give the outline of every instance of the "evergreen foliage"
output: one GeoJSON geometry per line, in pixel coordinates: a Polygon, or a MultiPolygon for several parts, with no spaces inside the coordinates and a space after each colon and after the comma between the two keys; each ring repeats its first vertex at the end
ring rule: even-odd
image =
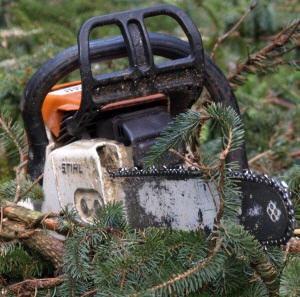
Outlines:
{"type": "MultiPolygon", "coordinates": [[[[44,196],[43,191],[41,185],[37,184],[31,188],[32,189],[28,192],[27,193],[27,189],[31,186],[32,182],[23,178],[20,181],[21,190],[20,194],[21,200],[24,200],[31,199],[32,201],[37,200],[43,201],[42,200],[44,196]]],[[[0,202],[2,198],[3,199],[11,201],[13,201],[15,196],[17,186],[16,179],[12,179],[5,182],[0,185],[0,202]]]]}
{"type": "Polygon", "coordinates": [[[222,131],[224,147],[228,145],[228,141],[231,132],[233,137],[230,140],[230,146],[231,150],[234,150],[241,146],[244,139],[244,131],[242,128],[241,120],[236,114],[234,110],[230,107],[223,108],[221,104],[211,104],[204,110],[204,114],[191,110],[188,111],[179,115],[165,128],[157,139],[156,143],[151,147],[144,160],[145,165],[148,166],[160,164],[164,158],[166,153],[168,153],[170,149],[177,149],[183,144],[188,145],[192,144],[199,138],[200,132],[199,132],[202,126],[207,120],[214,119],[216,123],[222,131]]]}
{"type": "MultiPolygon", "coordinates": [[[[265,250],[238,222],[241,206],[238,183],[229,177],[228,171],[235,168],[235,164],[225,164],[220,158],[227,146],[230,151],[238,148],[244,136],[247,146],[247,151],[252,169],[284,179],[293,193],[295,212],[299,227],[300,218],[299,161],[300,136],[299,73],[299,26],[297,1],[283,0],[273,1],[261,0],[239,29],[219,47],[214,59],[235,86],[245,131],[233,110],[217,105],[209,105],[200,112],[192,111],[179,115],[170,125],[154,147],[146,160],[148,165],[161,162],[170,149],[179,149],[182,143],[191,145],[194,155],[187,160],[203,168],[209,168],[207,178],[215,182],[223,204],[223,213],[219,213],[215,228],[211,234],[206,234],[200,230],[189,232],[152,228],[141,231],[132,229],[126,222],[122,204],[110,204],[100,209],[93,224],[84,227],[78,223],[74,211],[64,211],[64,216],[60,218],[61,230],[67,230],[64,283],[59,287],[38,291],[36,296],[112,296],[188,296],[192,297],[241,296],[299,296],[299,277],[300,267],[299,256],[288,256],[287,261],[281,248],[269,248],[265,250]],[[275,34],[287,27],[284,36],[291,34],[287,42],[274,47],[271,51],[259,52],[274,41],[275,34]],[[237,72],[239,65],[244,65],[243,71],[237,72]]],[[[0,198],[13,200],[17,191],[13,168],[23,161],[19,159],[26,151],[19,109],[25,84],[40,65],[60,51],[75,44],[77,31],[83,21],[92,16],[163,3],[175,4],[188,12],[200,30],[203,37],[206,52],[210,53],[218,36],[225,33],[236,23],[251,2],[247,1],[154,0],[140,1],[135,0],[107,1],[51,0],[47,1],[29,0],[12,1],[2,0],[0,6],[0,95],[2,118],[9,128],[0,135],[0,198]]],[[[0,241],[0,292],[5,285],[30,278],[48,275],[47,264],[38,254],[25,248],[21,241],[0,241]]],[[[181,31],[168,19],[146,23],[150,30],[172,34],[182,37],[181,31]]],[[[41,188],[38,184],[22,197],[30,185],[22,175],[20,198],[42,198],[41,188]]],[[[105,27],[93,33],[93,39],[120,33],[115,27],[105,27]]],[[[100,72],[115,65],[103,63],[100,67],[100,72]]],[[[72,73],[65,81],[78,78],[78,73],[72,73]]]]}
{"type": "Polygon", "coordinates": [[[300,265],[300,261],[299,257],[293,258],[295,257],[291,257],[288,262],[282,273],[280,291],[280,296],[285,297],[295,297],[300,295],[300,281],[299,277],[300,265]]]}
{"type": "Polygon", "coordinates": [[[19,281],[30,278],[34,277],[38,277],[42,276],[44,263],[40,258],[36,256],[32,256],[29,252],[24,249],[20,242],[14,240],[9,242],[0,241],[0,275],[4,276],[9,277],[12,282],[19,281]]]}
{"type": "MultiPolygon", "coordinates": [[[[220,165],[205,170],[211,173],[209,178],[215,182],[220,198],[224,200],[224,205],[220,207],[215,223],[215,230],[210,234],[205,234],[200,228],[195,231],[183,231],[149,227],[144,230],[133,230],[126,222],[122,206],[118,204],[109,204],[100,208],[93,224],[83,228],[77,228],[71,236],[66,240],[66,250],[65,268],[67,279],[58,290],[58,296],[66,296],[72,292],[76,292],[74,296],[80,296],[89,292],[96,296],[206,296],[235,296],[241,291],[251,292],[255,291],[256,296],[276,295],[279,285],[279,275],[282,268],[281,262],[284,255],[276,249],[265,252],[262,247],[249,232],[244,229],[238,222],[238,217],[240,213],[241,201],[238,188],[233,179],[229,178],[228,169],[233,166],[229,165],[224,169],[225,158],[221,158],[220,165]]],[[[148,155],[156,157],[151,160],[160,160],[158,150],[162,155],[167,149],[172,148],[181,141],[189,141],[196,131],[195,125],[199,133],[201,115],[196,112],[187,112],[176,117],[157,141],[156,145],[157,151],[150,151],[148,155]],[[170,133],[176,128],[178,135],[170,133]]],[[[225,108],[218,104],[213,104],[206,108],[205,113],[211,118],[217,120],[224,132],[225,148],[223,152],[236,149],[242,143],[243,131],[238,115],[231,108],[225,108]]]]}

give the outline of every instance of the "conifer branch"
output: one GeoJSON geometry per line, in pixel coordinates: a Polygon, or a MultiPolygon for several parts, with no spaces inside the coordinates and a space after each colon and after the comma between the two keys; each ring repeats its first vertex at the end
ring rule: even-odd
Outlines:
{"type": "Polygon", "coordinates": [[[241,18],[239,20],[228,32],[224,34],[219,37],[218,38],[214,46],[211,54],[211,58],[214,59],[214,57],[218,48],[225,39],[226,39],[236,31],[241,25],[247,17],[252,11],[255,7],[256,7],[257,3],[255,0],[251,5],[245,12],[241,18]]]}
{"type": "Polygon", "coordinates": [[[187,144],[191,142],[194,138],[201,125],[211,118],[211,116],[203,115],[198,112],[189,110],[185,113],[179,114],[172,122],[168,124],[166,128],[161,132],[160,136],[156,139],[156,143],[151,147],[144,159],[144,163],[146,167],[152,166],[152,165],[160,163],[163,159],[164,154],[168,153],[170,149],[176,149],[182,144],[187,144]]]}
{"type": "Polygon", "coordinates": [[[14,170],[16,174],[16,191],[14,199],[14,203],[16,203],[18,202],[20,198],[21,188],[21,183],[20,176],[22,168],[27,164],[27,160],[24,161],[19,164],[19,165],[14,168],[14,170]]]}
{"type": "MultiPolygon", "coordinates": [[[[279,58],[290,50],[286,50],[280,51],[287,43],[292,42],[300,39],[300,20],[298,20],[292,24],[285,28],[277,34],[272,42],[257,52],[253,54],[244,62],[237,66],[236,70],[230,73],[226,78],[234,85],[240,85],[247,79],[243,76],[248,73],[262,72],[266,72],[272,70],[271,66],[277,66],[280,64],[265,64],[265,60],[269,58],[274,58],[274,52],[276,52],[276,57],[279,58]]],[[[293,49],[299,47],[299,43],[298,40],[293,49]]]]}
{"type": "MultiPolygon", "coordinates": [[[[202,269],[206,266],[211,263],[211,262],[214,258],[219,250],[221,249],[223,240],[219,240],[210,254],[204,261],[194,267],[193,267],[181,274],[179,274],[175,276],[167,281],[158,285],[154,286],[149,291],[154,292],[158,290],[163,288],[168,287],[179,281],[188,277],[192,274],[202,269]]],[[[137,292],[139,293],[132,294],[129,296],[135,297],[139,296],[143,293],[141,292],[137,292]]]]}
{"type": "Polygon", "coordinates": [[[4,131],[5,135],[10,139],[17,149],[18,151],[20,163],[24,161],[24,152],[22,146],[22,145],[20,142],[19,135],[16,133],[20,133],[19,129],[21,128],[14,124],[13,124],[11,119],[9,119],[9,117],[3,113],[0,116],[0,125],[4,131]]]}
{"type": "MultiPolygon", "coordinates": [[[[32,182],[24,192],[20,193],[19,198],[21,198],[25,196],[31,191],[33,187],[39,183],[42,179],[44,175],[43,172],[39,177],[32,182]]],[[[14,202],[16,203],[15,200],[14,202]]]]}

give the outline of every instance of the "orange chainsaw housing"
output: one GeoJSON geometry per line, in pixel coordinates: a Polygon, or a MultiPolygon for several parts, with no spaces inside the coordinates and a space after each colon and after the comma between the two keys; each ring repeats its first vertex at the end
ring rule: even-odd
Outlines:
{"type": "MultiPolygon", "coordinates": [[[[58,137],[60,132],[61,123],[66,112],[75,111],[79,109],[81,101],[81,81],[76,81],[67,83],[54,86],[51,90],[47,95],[43,103],[42,108],[42,114],[44,122],[48,129],[52,132],[54,136],[58,137]]],[[[152,95],[138,98],[134,98],[120,101],[120,102],[111,103],[104,106],[99,110],[100,113],[108,111],[152,102],[157,101],[167,101],[166,95],[159,93],[152,95]]]]}

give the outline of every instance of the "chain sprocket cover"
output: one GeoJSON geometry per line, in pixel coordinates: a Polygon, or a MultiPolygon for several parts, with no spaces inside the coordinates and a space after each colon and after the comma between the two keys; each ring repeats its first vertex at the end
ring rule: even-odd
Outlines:
{"type": "MultiPolygon", "coordinates": [[[[177,229],[188,230],[194,230],[200,227],[206,231],[212,230],[219,205],[220,198],[212,184],[206,183],[201,178],[202,172],[194,168],[185,168],[181,167],[175,168],[168,167],[144,169],[140,170],[136,168],[129,169],[121,168],[116,171],[109,171],[110,176],[117,181],[121,182],[124,193],[129,222],[135,227],[142,228],[149,226],[166,226],[177,229]]],[[[264,175],[253,174],[249,169],[242,172],[231,172],[231,176],[239,181],[242,194],[242,213],[239,220],[255,237],[259,241],[264,245],[274,245],[285,244],[292,236],[295,224],[294,212],[286,184],[264,175]]]]}

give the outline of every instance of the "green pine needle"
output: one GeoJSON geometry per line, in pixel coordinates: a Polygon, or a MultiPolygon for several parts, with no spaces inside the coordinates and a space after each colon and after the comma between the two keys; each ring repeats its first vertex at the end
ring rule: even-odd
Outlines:
{"type": "Polygon", "coordinates": [[[229,135],[229,131],[232,131],[232,141],[231,150],[234,150],[238,148],[243,144],[244,138],[244,132],[239,115],[230,107],[225,107],[219,103],[217,104],[213,103],[206,108],[207,114],[203,115],[199,112],[190,110],[175,117],[173,121],[168,124],[166,128],[162,131],[161,135],[156,139],[156,143],[151,147],[144,159],[144,163],[147,168],[153,165],[160,165],[168,153],[170,149],[177,149],[182,145],[188,145],[199,136],[198,134],[201,127],[206,120],[211,118],[214,119],[221,128],[223,133],[223,142],[226,147],[229,135]]]}
{"type": "Polygon", "coordinates": [[[292,257],[283,271],[280,283],[280,296],[283,297],[299,297],[300,295],[300,280],[299,276],[300,266],[300,257],[292,257]]]}
{"type": "Polygon", "coordinates": [[[174,120],[170,123],[167,126],[161,133],[160,137],[156,138],[156,143],[151,147],[147,155],[144,159],[144,163],[146,167],[150,167],[152,165],[157,165],[162,162],[166,154],[171,148],[176,149],[183,144],[188,144],[196,134],[199,129],[203,123],[202,116],[199,112],[188,110],[187,112],[180,114],[174,118],[174,120]]]}

